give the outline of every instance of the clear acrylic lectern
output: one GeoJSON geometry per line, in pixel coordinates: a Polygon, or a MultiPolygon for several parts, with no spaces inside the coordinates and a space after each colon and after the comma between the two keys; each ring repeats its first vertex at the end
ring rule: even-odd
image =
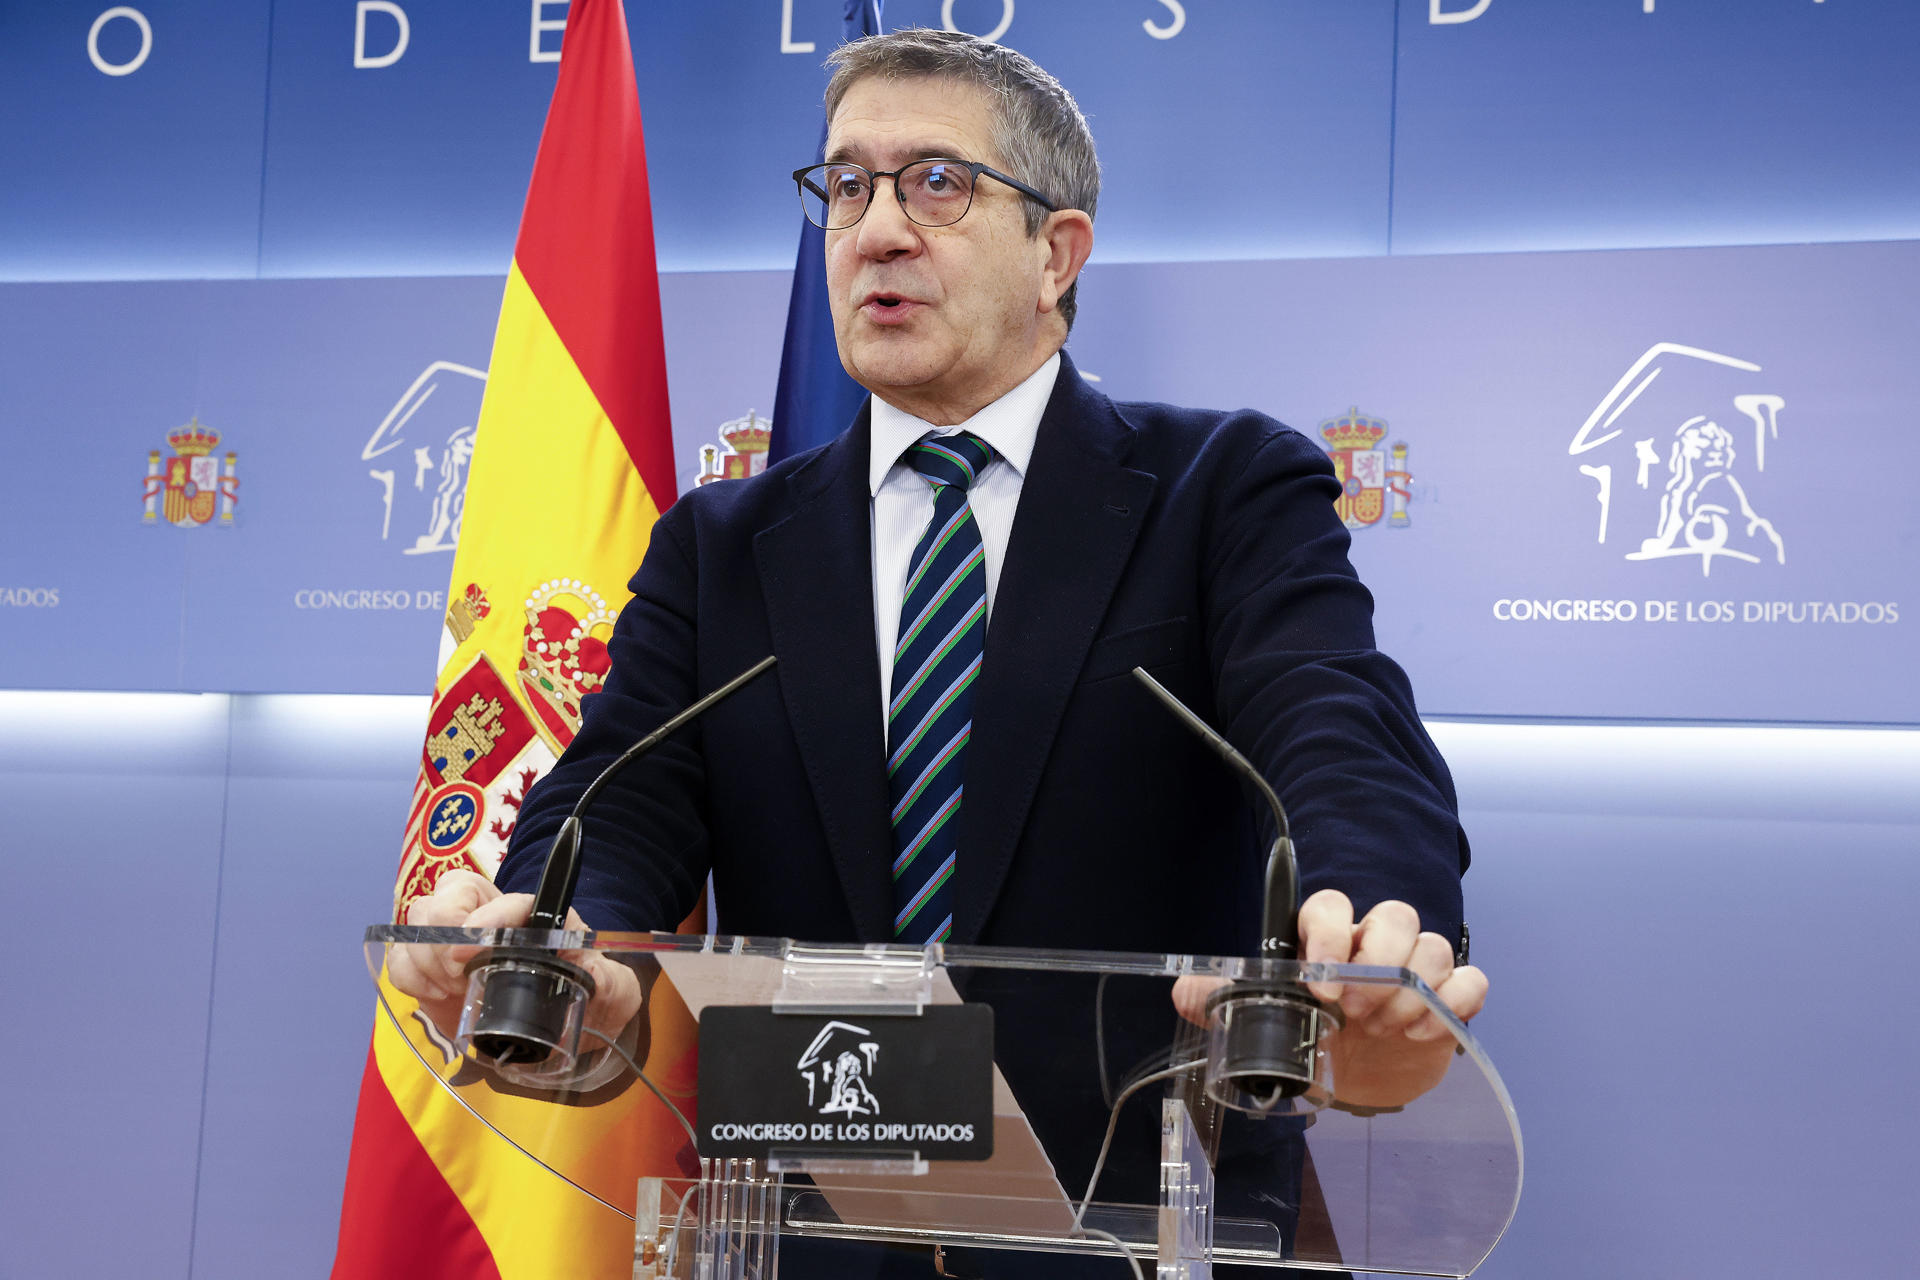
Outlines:
{"type": "Polygon", "coordinates": [[[817,1240],[920,1248],[944,1274],[965,1275],[967,1251],[1014,1250],[1053,1260],[1034,1274],[1138,1274],[1169,1280],[1205,1280],[1217,1264],[1466,1277],[1486,1258],[1515,1213],[1523,1173],[1519,1128],[1503,1083],[1473,1037],[1414,976],[1401,969],[1272,963],[1245,959],[956,947],[820,946],[765,939],[374,926],[365,947],[389,1026],[405,1045],[383,1069],[417,1071],[525,1158],[632,1221],[634,1280],[774,1280],[784,1241],[793,1264],[817,1240]],[[453,947],[479,971],[498,957],[579,959],[588,949],[634,973],[644,994],[644,1011],[611,1040],[562,1026],[564,1044],[548,1059],[504,1067],[472,1048],[474,996],[421,1003],[395,989],[387,971],[398,947],[453,947]],[[946,1127],[887,1123],[894,1093],[914,1083],[900,1050],[879,1058],[880,1032],[959,1004],[991,1010],[974,1024],[990,1027],[991,1151],[948,1160],[935,1149],[946,1127]],[[768,1027],[821,1029],[802,1054],[769,1063],[769,1091],[816,1122],[782,1127],[722,1123],[702,1110],[698,1082],[742,1049],[701,1015],[727,1006],[763,1009],[768,1027]],[[1235,1018],[1245,1027],[1277,1003],[1304,1009],[1307,1073],[1287,1089],[1267,1091],[1268,1076],[1232,1072],[1235,1018]],[[857,1149],[811,1141],[856,1118],[870,1139],[857,1149]],[[764,1149],[743,1157],[718,1140],[751,1132],[768,1138],[764,1149]],[[1382,1024],[1424,1016],[1419,1040],[1382,1024]]]}

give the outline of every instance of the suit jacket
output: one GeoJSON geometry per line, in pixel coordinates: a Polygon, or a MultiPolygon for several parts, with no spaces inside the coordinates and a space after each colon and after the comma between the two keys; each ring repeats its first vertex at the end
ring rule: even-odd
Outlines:
{"type": "MultiPolygon", "coordinates": [[[[1404,673],[1373,647],[1370,596],[1347,561],[1349,538],[1331,506],[1338,489],[1323,451],[1265,415],[1110,402],[1064,362],[1041,422],[989,621],[959,816],[953,943],[1250,955],[1256,945],[1265,844],[1255,808],[1223,766],[1128,675],[1141,664],[1242,749],[1284,798],[1302,865],[1303,892],[1337,886],[1364,909],[1389,896],[1412,902],[1427,928],[1458,938],[1466,851],[1449,774],[1418,720],[1404,673]]],[[[591,778],[660,721],[771,652],[779,666],[635,765],[601,795],[586,818],[587,856],[575,905],[597,929],[670,928],[689,911],[710,868],[722,932],[819,940],[890,941],[892,852],[871,583],[867,410],[842,437],[752,477],[687,493],[657,523],[613,638],[606,688],[585,701],[578,737],[525,805],[497,880],[507,889],[532,889],[551,838],[591,778]]]]}

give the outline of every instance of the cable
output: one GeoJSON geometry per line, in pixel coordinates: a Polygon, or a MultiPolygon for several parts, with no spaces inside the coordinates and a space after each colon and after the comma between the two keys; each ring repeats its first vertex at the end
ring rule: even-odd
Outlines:
{"type": "Polygon", "coordinates": [[[1132,1095],[1147,1085],[1183,1074],[1198,1064],[1189,1062],[1159,1070],[1136,1080],[1122,1089],[1111,1111],[1106,1130],[1085,1195],[1080,1203],[1072,1225],[1075,1232],[1083,1230],[1082,1224],[1107,1157],[1123,1105],[1132,1095]]]}
{"type": "Polygon", "coordinates": [[[635,1074],[642,1084],[666,1107],[670,1110],[687,1135],[689,1141],[698,1151],[698,1141],[695,1129],[680,1108],[648,1077],[634,1058],[611,1037],[591,1027],[582,1027],[584,1033],[592,1036],[606,1044],[635,1074]]]}
{"type": "Polygon", "coordinates": [[[1141,1266],[1137,1256],[1131,1247],[1114,1234],[1097,1228],[1081,1228],[1083,1234],[1102,1238],[1112,1243],[1120,1252],[1132,1269],[1134,1280],[1145,1280],[1141,1266]]]}
{"type": "Polygon", "coordinates": [[[1117,1236],[1104,1230],[1084,1226],[1084,1220],[1108,1155],[1122,1106],[1135,1093],[1150,1084],[1184,1074],[1198,1066],[1198,1062],[1188,1061],[1153,1071],[1126,1084],[1112,1104],[1108,1123],[1086,1192],[1077,1209],[1071,1228],[1075,1234],[1095,1236],[1113,1242],[1131,1266],[1136,1280],[1145,1280],[1139,1262],[1131,1248],[1117,1236]]]}
{"type": "Polygon", "coordinates": [[[1108,1073],[1104,1039],[1104,993],[1111,974],[1102,972],[1097,978],[1094,1005],[1096,1064],[1103,1102],[1111,1109],[1115,1105],[1108,1073]]]}
{"type": "MultiPolygon", "coordinates": [[[[1103,1103],[1110,1109],[1116,1105],[1105,1040],[1104,997],[1107,984],[1113,973],[1103,973],[1098,976],[1094,998],[1094,1021],[1096,1064],[1096,1072],[1103,1103]]],[[[1133,1071],[1153,1070],[1182,1061],[1183,1048],[1178,1035],[1174,1042],[1154,1052],[1133,1067],[1133,1071]]]]}

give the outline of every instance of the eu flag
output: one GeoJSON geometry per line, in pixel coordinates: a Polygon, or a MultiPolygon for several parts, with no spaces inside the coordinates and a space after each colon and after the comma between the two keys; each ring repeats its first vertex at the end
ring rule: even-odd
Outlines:
{"type": "MultiPolygon", "coordinates": [[[[770,461],[777,461],[830,441],[848,426],[867,393],[844,372],[835,343],[824,269],[824,232],[803,217],[772,419],[770,461]]],[[[881,0],[843,0],[843,36],[848,41],[881,32],[881,0]]],[[[827,127],[824,120],[816,160],[823,158],[827,127]]]]}

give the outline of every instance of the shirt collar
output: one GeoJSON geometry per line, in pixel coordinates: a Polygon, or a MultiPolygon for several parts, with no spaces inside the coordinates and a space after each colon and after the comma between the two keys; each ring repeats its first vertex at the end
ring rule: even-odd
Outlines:
{"type": "Polygon", "coordinates": [[[892,468],[911,445],[930,433],[940,437],[967,430],[987,443],[1022,479],[1029,464],[1041,418],[1050,399],[1061,363],[1058,351],[1030,376],[966,421],[950,427],[936,428],[875,396],[871,399],[869,481],[870,495],[877,495],[892,468]]]}

